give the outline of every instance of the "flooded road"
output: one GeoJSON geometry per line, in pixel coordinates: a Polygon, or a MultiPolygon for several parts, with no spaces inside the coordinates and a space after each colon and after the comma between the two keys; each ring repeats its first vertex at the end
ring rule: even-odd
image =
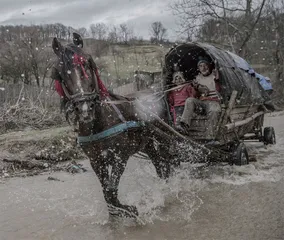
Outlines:
{"type": "Polygon", "coordinates": [[[98,180],[87,160],[82,162],[88,171],[84,173],[72,175],[64,172],[59,172],[32,177],[7,179],[0,183],[0,240],[29,239],[66,239],[70,240],[85,239],[127,239],[132,240],[147,239],[240,240],[284,240],[284,117],[283,112],[266,117],[266,126],[275,126],[278,144],[265,148],[259,143],[248,143],[250,153],[256,154],[258,161],[246,166],[239,167],[225,165],[211,166],[200,171],[194,166],[184,164],[181,170],[167,182],[158,179],[150,162],[139,159],[131,159],[121,181],[119,196],[122,202],[136,205],[140,213],[139,221],[130,220],[108,219],[107,209],[98,180]],[[57,177],[60,181],[47,181],[48,176],[57,177]]]}

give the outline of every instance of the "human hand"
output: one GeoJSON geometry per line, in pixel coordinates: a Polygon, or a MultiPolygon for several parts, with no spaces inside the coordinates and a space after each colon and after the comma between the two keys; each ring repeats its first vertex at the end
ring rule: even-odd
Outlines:
{"type": "Polygon", "coordinates": [[[190,82],[192,87],[196,89],[197,89],[199,84],[195,78],[194,80],[193,80],[190,82]]]}
{"type": "Polygon", "coordinates": [[[213,68],[212,73],[216,80],[217,79],[218,81],[219,77],[219,73],[218,70],[214,69],[213,68]]]}
{"type": "Polygon", "coordinates": [[[208,96],[209,92],[209,88],[207,86],[203,85],[199,85],[198,90],[202,96],[208,96]]]}

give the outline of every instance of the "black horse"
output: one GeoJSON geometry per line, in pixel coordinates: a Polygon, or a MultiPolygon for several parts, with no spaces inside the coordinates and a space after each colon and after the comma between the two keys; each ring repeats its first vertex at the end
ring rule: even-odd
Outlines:
{"type": "Polygon", "coordinates": [[[130,156],[138,152],[146,153],[151,160],[159,177],[164,179],[169,177],[171,166],[171,156],[168,151],[170,144],[165,138],[151,127],[148,126],[143,117],[143,112],[136,108],[135,102],[130,99],[109,93],[104,87],[99,76],[96,65],[91,56],[85,53],[83,49],[83,41],[80,35],[73,33],[73,43],[62,46],[58,39],[54,38],[52,44],[53,49],[58,58],[58,61],[54,68],[53,78],[60,82],[62,88],[65,96],[66,104],[66,115],[68,119],[73,119],[74,123],[78,122],[78,141],[84,152],[89,158],[92,167],[98,177],[103,189],[104,197],[107,203],[110,214],[117,214],[121,216],[130,216],[134,214],[138,214],[137,207],[121,204],[118,198],[118,187],[120,180],[130,156]],[[156,140],[159,143],[157,148],[156,140]]]}

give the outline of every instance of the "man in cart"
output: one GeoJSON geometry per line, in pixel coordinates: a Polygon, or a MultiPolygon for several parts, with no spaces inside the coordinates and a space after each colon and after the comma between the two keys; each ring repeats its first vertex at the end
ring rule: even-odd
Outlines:
{"type": "MultiPolygon", "coordinates": [[[[193,118],[197,115],[203,115],[207,116],[208,122],[213,125],[213,128],[215,128],[218,122],[218,117],[221,111],[219,94],[220,88],[218,81],[219,77],[217,71],[213,67],[209,60],[203,57],[199,59],[197,66],[198,66],[199,73],[194,81],[190,83],[192,89],[187,91],[192,94],[182,94],[182,91],[178,92],[175,89],[170,92],[169,96],[170,104],[175,110],[177,106],[171,104],[178,102],[174,100],[177,99],[185,105],[179,107],[178,113],[175,119],[175,126],[177,130],[183,133],[188,132],[191,126],[191,122],[193,118]]],[[[185,82],[184,78],[179,84],[185,82]]],[[[176,83],[176,79],[173,79],[173,83],[176,83]]],[[[176,77],[176,73],[172,76],[176,77]]]]}

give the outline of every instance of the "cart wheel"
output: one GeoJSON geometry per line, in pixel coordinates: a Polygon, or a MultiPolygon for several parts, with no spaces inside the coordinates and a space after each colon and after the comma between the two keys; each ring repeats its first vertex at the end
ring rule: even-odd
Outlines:
{"type": "Polygon", "coordinates": [[[275,131],[273,127],[266,127],[264,128],[263,141],[265,145],[272,144],[276,144],[276,140],[275,131]]]}
{"type": "Polygon", "coordinates": [[[261,127],[257,132],[257,137],[258,135],[259,142],[263,142],[263,132],[261,127]]]}
{"type": "Polygon", "coordinates": [[[242,142],[238,144],[233,153],[233,164],[237,165],[238,166],[245,165],[249,164],[249,157],[247,149],[244,143],[242,142]]]}

